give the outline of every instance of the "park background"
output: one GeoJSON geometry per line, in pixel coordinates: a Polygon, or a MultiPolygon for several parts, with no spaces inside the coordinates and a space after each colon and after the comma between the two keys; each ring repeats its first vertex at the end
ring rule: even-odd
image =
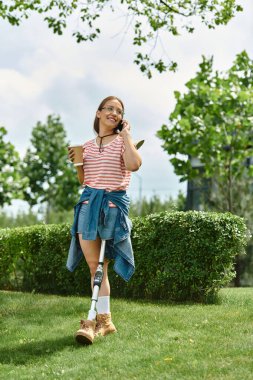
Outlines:
{"type": "MultiPolygon", "coordinates": [[[[139,172],[134,175],[129,193],[139,214],[138,203],[141,197],[147,200],[145,214],[164,209],[171,211],[181,210],[186,194],[186,182],[180,183],[156,134],[175,106],[174,91],[186,92],[185,83],[194,77],[203,54],[208,57],[214,55],[214,68],[224,71],[231,67],[236,55],[245,50],[252,60],[253,3],[249,0],[241,0],[244,10],[233,18],[227,26],[219,26],[214,30],[209,30],[194,19],[196,30],[192,35],[165,37],[167,55],[180,65],[176,73],[153,74],[153,79],[147,79],[133,63],[134,51],[129,34],[119,34],[124,29],[125,15],[117,16],[109,12],[103,20],[103,34],[97,41],[77,45],[70,34],[76,20],[72,19],[70,26],[62,36],[54,36],[38,16],[33,16],[18,27],[12,27],[2,20],[0,31],[1,52],[0,69],[0,123],[8,131],[4,141],[11,141],[22,160],[30,145],[31,133],[39,121],[46,125],[48,115],[59,115],[66,131],[68,142],[78,143],[93,137],[92,122],[98,103],[107,95],[114,94],[122,98],[126,106],[126,116],[132,125],[134,139],[146,139],[142,150],[143,164],[139,172]]],[[[116,379],[183,379],[247,380],[252,378],[252,288],[222,288],[215,305],[191,302],[177,303],[156,299],[113,299],[113,313],[119,333],[104,340],[99,338],[94,345],[86,350],[76,348],[72,333],[76,331],[78,319],[90,305],[90,297],[84,297],[38,293],[33,284],[23,292],[8,291],[6,287],[0,293],[1,308],[0,351],[0,379],[78,379],[82,378],[95,379],[105,378],[116,379]]],[[[68,239],[69,224],[44,224],[46,216],[38,205],[30,210],[26,202],[16,199],[0,210],[0,228],[37,223],[38,212],[41,225],[28,228],[0,229],[1,250],[5,244],[5,260],[0,261],[3,269],[6,263],[11,276],[22,260],[27,270],[28,280],[36,271],[35,258],[41,261],[51,255],[50,261],[57,269],[52,273],[45,262],[37,272],[38,285],[54,286],[54,278],[63,273],[62,282],[66,285],[65,260],[59,247],[58,233],[68,239]],[[35,247],[22,252],[21,244],[35,247]],[[55,256],[65,263],[59,266],[55,256]],[[47,247],[48,242],[56,248],[51,250],[47,247]],[[40,275],[51,280],[40,281],[40,275]]],[[[150,215],[143,218],[134,218],[135,239],[139,262],[142,254],[145,263],[147,253],[151,258],[157,244],[154,230],[171,218],[182,218],[184,227],[186,218],[192,218],[188,232],[180,239],[173,239],[169,228],[165,227],[168,238],[165,243],[171,242],[171,253],[184,239],[194,257],[186,273],[181,275],[186,279],[196,263],[195,231],[198,237],[199,219],[213,218],[215,231],[221,233],[227,243],[233,234],[227,233],[225,228],[216,228],[223,216],[229,220],[233,216],[190,212],[177,213],[150,215]],[[146,247],[143,253],[138,234],[138,223],[148,230],[141,234],[146,247]],[[151,250],[149,234],[154,240],[151,250]],[[153,222],[161,218],[161,223],[153,222]]],[[[208,245],[213,260],[213,251],[220,243],[202,228],[202,243],[208,245]]],[[[200,270],[207,256],[202,244],[198,247],[203,255],[200,270]]],[[[71,212],[63,215],[64,221],[70,221],[71,212]]],[[[4,270],[1,281],[9,275],[4,270]]],[[[170,287],[160,286],[164,293],[170,287]]],[[[225,256],[229,250],[221,249],[225,256]]],[[[237,224],[236,231],[241,235],[237,224]]],[[[141,292],[144,287],[137,286],[141,292]]]]}
{"type": "MultiPolygon", "coordinates": [[[[180,189],[186,196],[186,182],[180,183],[178,178],[174,173],[167,154],[161,149],[161,141],[155,135],[162,124],[167,123],[169,115],[175,106],[174,91],[185,92],[184,84],[194,76],[203,55],[209,57],[214,56],[214,68],[224,72],[230,67],[237,54],[245,50],[252,59],[253,53],[252,37],[253,31],[253,4],[251,0],[242,0],[243,12],[239,12],[226,26],[217,26],[215,30],[210,30],[200,23],[199,19],[194,20],[195,32],[191,34],[184,33],[180,36],[163,35],[163,44],[168,58],[178,61],[178,69],[176,73],[168,72],[160,74],[154,72],[153,78],[149,79],[141,73],[138,67],[133,63],[135,48],[132,44],[130,31],[125,34],[125,12],[114,13],[108,12],[103,17],[103,24],[101,36],[96,41],[77,44],[71,35],[77,21],[73,17],[70,24],[62,36],[54,35],[39,15],[34,15],[17,27],[10,26],[6,21],[1,21],[0,38],[1,53],[0,72],[0,122],[8,131],[7,140],[12,142],[22,158],[30,145],[31,131],[38,121],[45,122],[49,114],[59,115],[67,133],[68,140],[73,144],[79,144],[94,136],[92,128],[95,111],[102,98],[112,94],[122,98],[126,109],[126,118],[131,122],[133,138],[137,140],[144,138],[146,142],[142,148],[143,164],[137,175],[133,175],[132,182],[129,193],[134,200],[142,196],[149,198],[156,193],[162,200],[171,197],[176,198],[180,189]]],[[[9,212],[15,212],[19,209],[28,210],[27,203],[20,201],[14,201],[13,206],[5,208],[9,212]]],[[[165,55],[164,51],[157,45],[157,54],[165,55]]]]}
{"type": "MultiPolygon", "coordinates": [[[[168,123],[168,118],[176,103],[174,91],[186,92],[185,84],[197,73],[203,54],[207,59],[213,57],[213,69],[223,73],[230,68],[236,56],[244,50],[251,58],[253,54],[252,39],[253,25],[252,21],[253,3],[248,0],[242,0],[243,11],[237,13],[226,26],[218,26],[213,30],[203,25],[197,17],[193,21],[195,30],[193,34],[182,33],[179,37],[162,34],[162,45],[156,44],[157,56],[174,60],[179,64],[176,72],[153,73],[152,79],[148,79],[133,62],[136,49],[132,44],[132,34],[126,26],[128,18],[126,12],[116,5],[117,12],[106,11],[102,18],[102,34],[96,41],[77,44],[72,36],[77,20],[72,16],[69,24],[62,36],[54,35],[39,15],[34,15],[17,26],[12,26],[2,20],[0,33],[1,51],[0,76],[1,90],[0,109],[1,125],[8,131],[5,140],[13,144],[22,161],[31,144],[31,134],[38,122],[46,125],[48,115],[59,117],[66,132],[66,139],[72,144],[79,144],[95,136],[92,127],[95,112],[102,98],[112,94],[122,98],[125,104],[127,118],[132,126],[132,133],[135,140],[145,139],[145,143],[141,149],[143,164],[137,173],[133,173],[129,193],[132,200],[132,216],[165,210],[183,210],[187,193],[187,181],[181,182],[174,171],[168,155],[161,147],[162,143],[156,134],[163,124],[168,123]]],[[[46,221],[51,222],[72,221],[72,211],[57,217],[46,217],[47,209],[40,204],[30,208],[26,201],[14,198],[9,205],[5,204],[1,209],[1,226],[5,227],[46,221]]],[[[246,266],[252,267],[252,259],[247,260],[246,266]]],[[[251,284],[248,274],[245,284],[251,284]]]]}

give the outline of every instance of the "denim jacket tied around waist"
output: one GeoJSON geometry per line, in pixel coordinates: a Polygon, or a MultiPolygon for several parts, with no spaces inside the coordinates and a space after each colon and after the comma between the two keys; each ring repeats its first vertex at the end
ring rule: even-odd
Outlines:
{"type": "Polygon", "coordinates": [[[110,210],[109,205],[110,201],[118,207],[118,212],[116,220],[113,239],[106,241],[105,252],[105,257],[109,259],[114,259],[114,266],[113,268],[117,274],[121,276],[125,281],[129,281],[134,272],[135,268],[134,259],[130,236],[132,224],[128,216],[130,201],[126,191],[116,191],[108,192],[102,189],[96,189],[86,186],[84,189],[78,202],[74,208],[74,221],[71,230],[72,237],[66,266],[72,272],[76,269],[83,255],[77,234],[78,217],[81,206],[84,201],[88,201],[87,208],[89,224],[83,227],[82,234],[82,238],[85,240],[96,240],[97,236],[97,231],[99,222],[106,226],[108,214],[110,210]]]}

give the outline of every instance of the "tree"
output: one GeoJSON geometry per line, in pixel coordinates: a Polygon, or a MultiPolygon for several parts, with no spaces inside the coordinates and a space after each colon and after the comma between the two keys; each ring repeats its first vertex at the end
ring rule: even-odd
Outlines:
{"type": "MultiPolygon", "coordinates": [[[[252,228],[253,210],[252,196],[253,188],[253,167],[252,163],[253,151],[253,62],[245,51],[237,55],[232,67],[225,73],[213,72],[213,59],[208,59],[204,57],[196,76],[185,84],[188,90],[186,94],[175,93],[177,102],[174,110],[169,117],[169,127],[164,124],[157,133],[158,137],[163,140],[163,149],[172,156],[170,160],[176,173],[181,177],[181,181],[190,180],[203,177],[210,180],[212,184],[210,191],[209,206],[220,211],[229,211],[247,218],[248,226],[252,228]],[[198,158],[204,167],[194,168],[192,164],[192,158],[198,158]]],[[[241,261],[237,261],[238,266],[241,261]]]]}
{"type": "Polygon", "coordinates": [[[76,203],[78,196],[78,191],[79,185],[73,164],[67,161],[67,147],[66,134],[62,123],[59,116],[49,115],[45,124],[39,123],[33,128],[31,141],[32,147],[27,150],[23,163],[23,175],[29,178],[29,185],[24,191],[24,199],[32,206],[36,204],[47,204],[47,216],[52,208],[54,211],[69,210],[76,203]]]}
{"type": "Polygon", "coordinates": [[[8,133],[4,127],[0,127],[0,207],[2,207],[6,204],[10,204],[13,199],[21,197],[21,190],[25,183],[25,179],[21,180],[20,175],[20,160],[18,152],[14,148],[13,144],[4,141],[4,136],[8,133]]]}
{"type": "MultiPolygon", "coordinates": [[[[37,13],[44,16],[44,20],[55,34],[61,35],[66,27],[72,14],[76,15],[78,28],[72,33],[78,43],[84,41],[93,41],[101,34],[100,25],[98,22],[100,17],[107,14],[107,10],[117,12],[121,17],[125,15],[125,24],[122,29],[122,34],[129,33],[129,29],[133,31],[133,44],[140,50],[136,52],[136,56],[134,61],[139,67],[141,71],[151,78],[153,69],[163,72],[167,70],[175,70],[178,64],[168,58],[156,58],[155,53],[158,49],[158,45],[164,50],[161,41],[161,36],[164,32],[172,36],[176,36],[185,31],[191,34],[194,30],[194,21],[196,24],[196,17],[209,28],[214,28],[218,25],[222,24],[226,24],[234,17],[235,13],[243,10],[241,6],[237,4],[235,0],[159,0],[152,1],[148,0],[121,0],[118,3],[113,0],[88,0],[85,2],[74,0],[67,1],[63,0],[26,0],[24,1],[6,0],[0,2],[0,17],[6,20],[13,25],[20,25],[21,21],[30,17],[31,13],[37,13]]],[[[160,55],[165,55],[163,51],[160,55]]]]}
{"type": "Polygon", "coordinates": [[[182,95],[176,91],[175,95],[177,103],[169,118],[170,126],[163,125],[156,135],[164,141],[163,148],[168,154],[173,156],[170,160],[177,174],[181,177],[181,181],[202,177],[211,178],[215,184],[223,210],[227,210],[238,214],[242,214],[242,200],[235,196],[238,188],[242,188],[242,183],[252,182],[253,172],[253,167],[248,159],[253,155],[253,62],[245,51],[237,55],[236,59],[231,68],[223,75],[217,72],[213,72],[213,58],[207,60],[204,56],[198,74],[186,84],[188,92],[182,95]],[[204,166],[203,172],[194,168],[189,157],[197,157],[204,166]]]}

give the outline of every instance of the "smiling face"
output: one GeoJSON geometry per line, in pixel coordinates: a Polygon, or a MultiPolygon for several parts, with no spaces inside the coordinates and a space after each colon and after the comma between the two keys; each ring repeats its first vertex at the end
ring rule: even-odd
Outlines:
{"type": "Polygon", "coordinates": [[[124,107],[123,102],[118,98],[114,96],[108,96],[101,102],[96,113],[96,114],[93,127],[95,131],[98,135],[101,130],[102,129],[106,131],[110,131],[117,126],[120,121],[123,117],[124,107]]]}
{"type": "Polygon", "coordinates": [[[118,123],[122,120],[123,116],[123,109],[122,105],[119,100],[115,99],[111,99],[111,100],[106,101],[102,107],[97,111],[96,115],[99,120],[99,126],[104,128],[103,129],[111,130],[117,127],[118,123]]]}

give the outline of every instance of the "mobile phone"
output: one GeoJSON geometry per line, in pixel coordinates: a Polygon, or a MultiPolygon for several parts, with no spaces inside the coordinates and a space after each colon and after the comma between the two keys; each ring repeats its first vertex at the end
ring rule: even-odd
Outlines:
{"type": "Polygon", "coordinates": [[[122,131],[124,124],[123,125],[123,120],[121,120],[118,125],[115,129],[115,132],[120,133],[118,132],[122,131]]]}

